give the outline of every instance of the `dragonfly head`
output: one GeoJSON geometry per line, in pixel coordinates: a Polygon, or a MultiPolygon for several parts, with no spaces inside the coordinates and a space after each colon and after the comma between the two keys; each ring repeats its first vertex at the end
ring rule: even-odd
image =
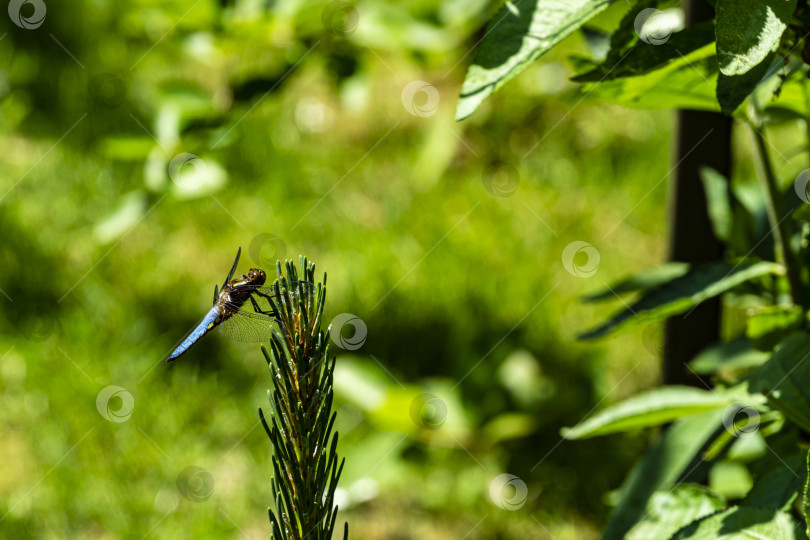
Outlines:
{"type": "Polygon", "coordinates": [[[265,283],[266,279],[266,273],[260,269],[253,268],[248,271],[248,279],[252,285],[257,286],[261,286],[265,283]]]}

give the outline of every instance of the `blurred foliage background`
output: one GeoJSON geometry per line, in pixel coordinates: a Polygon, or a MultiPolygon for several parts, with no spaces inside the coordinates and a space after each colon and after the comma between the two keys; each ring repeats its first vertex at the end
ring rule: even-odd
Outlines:
{"type": "MultiPolygon", "coordinates": [[[[569,82],[568,53],[587,51],[584,39],[577,35],[525,71],[466,122],[453,122],[457,94],[482,26],[497,6],[485,1],[356,2],[353,6],[296,0],[176,1],[45,0],[47,14],[40,21],[34,0],[20,7],[31,29],[0,16],[0,160],[0,373],[2,450],[0,465],[0,529],[7,538],[267,538],[271,447],[256,415],[270,381],[258,345],[232,342],[213,333],[171,366],[164,358],[210,306],[212,285],[221,283],[238,245],[244,248],[240,271],[304,254],[328,274],[327,320],[351,312],[368,327],[362,348],[337,351],[336,393],[341,455],[347,458],[338,501],[353,538],[594,538],[608,518],[610,495],[648,443],[648,435],[624,435],[583,442],[561,442],[559,429],[658,380],[658,327],[597,344],[578,344],[573,337],[612,309],[580,305],[579,297],[626,273],[664,259],[664,204],[672,113],[633,111],[592,101],[569,82]],[[589,279],[572,275],[562,266],[562,250],[572,241],[590,242],[600,253],[600,267],[589,279]],[[199,502],[182,496],[186,467],[201,467],[214,483],[199,502]],[[493,480],[506,472],[527,485],[525,498],[513,484],[491,495],[493,480]],[[100,391],[111,384],[125,390],[98,402],[100,391]]],[[[596,22],[612,28],[624,9],[617,5],[596,22]]]]}

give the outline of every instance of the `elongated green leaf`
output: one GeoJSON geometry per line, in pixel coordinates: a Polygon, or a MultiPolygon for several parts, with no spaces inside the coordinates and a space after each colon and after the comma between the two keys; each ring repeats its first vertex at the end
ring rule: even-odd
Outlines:
{"type": "Polygon", "coordinates": [[[633,469],[621,489],[620,501],[616,507],[603,536],[603,540],[615,540],[624,539],[628,531],[641,519],[645,518],[648,501],[654,492],[668,488],[686,476],[692,476],[686,481],[700,481],[699,475],[706,472],[698,465],[702,462],[700,453],[709,442],[718,429],[722,429],[722,410],[715,410],[684,418],[673,424],[666,432],[662,438],[633,469]]]}
{"type": "Polygon", "coordinates": [[[742,283],[766,275],[783,273],[783,266],[770,262],[762,261],[752,264],[743,264],[733,265],[724,262],[693,266],[686,274],[646,292],[632,305],[616,314],[612,319],[596,328],[580,335],[580,339],[591,339],[603,336],[616,331],[628,329],[651,321],[663,319],[684,312],[710,298],[717,296],[742,283]]]}
{"type": "Polygon", "coordinates": [[[749,381],[749,391],[763,393],[773,407],[783,412],[787,418],[805,430],[810,431],[810,374],[810,336],[803,332],[796,332],[778,345],[772,357],[751,374],[749,381]]]}
{"type": "Polygon", "coordinates": [[[796,7],[796,0],[717,0],[716,13],[717,54],[721,72],[730,76],[744,74],[761,63],[771,52],[775,51],[796,7]]]}
{"type": "Polygon", "coordinates": [[[672,262],[653,267],[615,283],[601,291],[584,297],[583,300],[589,302],[607,299],[614,299],[616,294],[621,294],[645,290],[662,285],[672,280],[685,274],[689,271],[689,264],[680,262],[672,262]]]}
{"type": "Polygon", "coordinates": [[[681,417],[699,413],[725,406],[733,402],[732,397],[696,388],[683,386],[666,386],[637,395],[604,410],[583,421],[572,428],[563,428],[562,435],[568,439],[582,439],[611,433],[664,424],[681,417]]]}
{"type": "Polygon", "coordinates": [[[803,321],[802,309],[798,306],[791,305],[779,306],[769,306],[750,316],[747,321],[746,334],[754,348],[763,351],[771,351],[774,347],[791,333],[800,327],[803,321]]]}
{"type": "Polygon", "coordinates": [[[747,338],[742,337],[709,348],[697,355],[689,364],[692,370],[699,374],[712,374],[722,372],[730,372],[757,367],[766,361],[771,355],[754,349],[747,338]]]}
{"type": "Polygon", "coordinates": [[[806,468],[805,470],[806,474],[803,492],[803,499],[802,503],[803,513],[805,519],[806,525],[805,531],[808,538],[810,538],[810,451],[808,451],[806,458],[806,468]]]}
{"type": "Polygon", "coordinates": [[[794,540],[800,538],[796,534],[796,522],[789,513],[785,512],[746,506],[736,506],[701,519],[672,536],[670,540],[748,540],[757,539],[780,540],[794,540]]]}
{"type": "Polygon", "coordinates": [[[656,492],[650,499],[647,509],[648,517],[633,527],[626,537],[629,540],[665,539],[669,538],[681,528],[702,517],[707,516],[725,507],[725,501],[703,486],[688,484],[681,484],[674,489],[656,492]]]}
{"type": "Polygon", "coordinates": [[[599,63],[594,62],[594,66],[588,72],[573,78],[578,81],[597,81],[602,79],[608,74],[618,69],[622,69],[621,65],[627,56],[631,54],[634,46],[638,41],[638,35],[634,26],[634,21],[637,15],[641,10],[649,8],[656,4],[656,0],[640,0],[627,11],[616,29],[609,37],[609,41],[606,53],[601,58],[599,63]]]}
{"type": "Polygon", "coordinates": [[[704,167],[700,169],[700,174],[707,200],[708,212],[710,217],[713,230],[717,238],[724,241],[728,240],[732,226],[731,190],[728,180],[714,169],[708,167],[704,167]]]}
{"type": "Polygon", "coordinates": [[[685,56],[715,42],[714,26],[712,21],[703,22],[671,35],[666,42],[659,44],[651,44],[640,40],[633,26],[634,18],[639,12],[638,7],[628,13],[629,28],[624,26],[624,22],[613,36],[611,43],[611,51],[603,63],[589,71],[573,78],[576,82],[586,82],[607,81],[619,78],[642,75],[681,59],[685,56]]]}
{"type": "Polygon", "coordinates": [[[716,83],[718,71],[714,43],[712,43],[642,75],[608,80],[598,83],[588,83],[583,87],[589,96],[625,106],[649,109],[662,109],[683,108],[720,111],[716,96],[716,83]]]}
{"type": "Polygon", "coordinates": [[[484,37],[479,46],[473,63],[468,70],[457,107],[456,119],[461,120],[471,115],[486,98],[530,64],[595,15],[616,0],[515,0],[506,2],[489,23],[484,37]]]}
{"type": "MultiPolygon", "coordinates": [[[[747,187],[738,183],[734,185],[725,177],[713,169],[706,167],[700,171],[707,199],[709,213],[715,235],[724,242],[732,255],[743,256],[750,255],[752,245],[760,243],[760,236],[752,241],[753,218],[746,207],[740,200],[738,194],[740,190],[746,191],[747,187]]],[[[761,193],[757,190],[753,196],[761,198],[761,193]]]]}

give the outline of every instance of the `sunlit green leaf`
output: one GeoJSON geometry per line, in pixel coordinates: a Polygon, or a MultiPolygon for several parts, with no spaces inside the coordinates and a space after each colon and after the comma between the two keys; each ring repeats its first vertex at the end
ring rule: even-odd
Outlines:
{"type": "Polygon", "coordinates": [[[793,331],[799,328],[802,323],[802,309],[798,306],[786,305],[784,306],[768,306],[749,316],[747,322],[746,334],[754,348],[763,351],[770,351],[793,331]]]}
{"type": "Polygon", "coordinates": [[[690,368],[699,374],[711,374],[723,371],[729,372],[757,367],[766,361],[770,356],[766,353],[754,349],[747,338],[741,337],[709,348],[703,351],[690,362],[690,368]]]}
{"type": "Polygon", "coordinates": [[[642,75],[586,84],[583,88],[589,96],[626,106],[653,109],[684,108],[719,111],[719,105],[716,98],[716,83],[718,71],[714,44],[711,43],[669,63],[642,75]]]}
{"type": "Polygon", "coordinates": [[[681,386],[667,386],[636,395],[618,404],[612,406],[588,418],[572,428],[563,428],[562,433],[566,439],[580,439],[663,424],[684,416],[696,414],[727,405],[733,402],[733,398],[717,393],[696,388],[681,386]]]}
{"type": "Polygon", "coordinates": [[[227,183],[228,178],[227,172],[218,162],[211,158],[204,159],[189,153],[183,153],[176,156],[170,160],[167,168],[169,177],[171,181],[171,193],[179,199],[193,199],[212,194],[221,190],[227,183]]]}
{"type": "Polygon", "coordinates": [[[714,39],[714,24],[710,21],[700,23],[672,34],[665,43],[652,44],[640,40],[633,27],[633,18],[638,14],[638,9],[633,9],[628,13],[629,21],[629,28],[625,27],[625,31],[621,33],[622,27],[613,35],[611,52],[603,63],[589,71],[573,78],[576,82],[595,82],[642,75],[681,59],[685,56],[712,43],[714,39]],[[618,38],[624,38],[624,43],[617,43],[618,38]]]}
{"type": "Polygon", "coordinates": [[[731,194],[728,180],[714,169],[708,167],[704,167],[700,169],[700,174],[707,200],[708,211],[715,236],[720,240],[727,241],[729,237],[732,225],[731,194]]]}
{"type": "Polygon", "coordinates": [[[517,0],[506,2],[491,20],[476,53],[473,63],[468,70],[457,107],[456,119],[461,120],[471,115],[486,98],[530,64],[595,15],[616,0],[517,0]]]}
{"type": "Polygon", "coordinates": [[[721,496],[728,499],[738,499],[746,495],[753,485],[753,480],[748,470],[744,464],[731,461],[720,461],[713,466],[709,472],[709,480],[708,484],[711,490],[721,496]]]}
{"type": "Polygon", "coordinates": [[[93,236],[100,243],[105,244],[118,239],[141,220],[146,210],[147,199],[145,194],[141,191],[136,191],[127,194],[120,197],[117,208],[111,215],[96,225],[93,230],[93,236]]]}
{"type": "Polygon", "coordinates": [[[717,0],[716,13],[717,52],[721,73],[731,76],[744,74],[764,61],[768,54],[775,51],[796,7],[796,0],[717,0]]]}
{"type": "Polygon", "coordinates": [[[147,136],[111,136],[100,141],[99,148],[102,154],[110,159],[127,160],[142,160],[146,158],[156,143],[153,139],[147,136]]]}
{"type": "Polygon", "coordinates": [[[810,381],[810,336],[803,332],[796,332],[778,345],[772,357],[751,374],[749,388],[753,392],[762,392],[773,407],[783,412],[788,419],[804,429],[810,431],[810,394],[807,381],[810,381]]]}
{"type": "Polygon", "coordinates": [[[728,75],[721,72],[718,77],[717,88],[717,98],[723,113],[732,114],[754,90],[760,82],[776,73],[781,65],[780,61],[774,61],[775,54],[771,53],[759,64],[744,73],[735,75],[728,75]]]}
{"type": "Polygon", "coordinates": [[[603,535],[603,540],[615,540],[624,539],[627,532],[641,519],[646,517],[648,500],[654,492],[665,489],[679,481],[690,481],[690,478],[700,472],[702,460],[700,452],[709,442],[718,429],[722,429],[722,410],[714,410],[684,418],[676,422],[667,430],[662,438],[632,470],[621,489],[620,500],[603,535]]]}
{"type": "Polygon", "coordinates": [[[644,540],[669,538],[681,528],[699,518],[706,516],[724,508],[726,504],[724,500],[703,486],[690,484],[682,484],[671,490],[665,490],[654,493],[650,499],[647,509],[648,516],[634,527],[627,535],[627,540],[644,540]]]}
{"type": "Polygon", "coordinates": [[[672,540],[750,540],[755,538],[775,540],[780,539],[788,540],[799,539],[796,535],[796,522],[789,513],[753,507],[741,506],[736,506],[702,519],[682,529],[672,537],[672,540]]]}
{"type": "Polygon", "coordinates": [[[617,314],[607,322],[581,335],[579,339],[591,339],[604,336],[610,333],[631,328],[651,321],[663,319],[676,314],[682,313],[708,299],[719,295],[744,282],[771,274],[781,274],[783,270],[782,266],[775,263],[763,261],[753,264],[740,264],[734,265],[724,262],[693,266],[688,273],[645,292],[640,299],[617,314]]]}
{"type": "Polygon", "coordinates": [[[645,290],[662,285],[676,278],[685,275],[689,270],[689,264],[680,262],[672,262],[655,266],[623,279],[613,284],[601,291],[584,297],[583,300],[588,302],[615,298],[615,294],[620,294],[645,290]]]}
{"type": "Polygon", "coordinates": [[[483,427],[483,432],[485,439],[491,444],[495,444],[502,441],[525,437],[536,431],[537,427],[537,421],[534,416],[523,413],[505,413],[495,417],[483,427]]]}

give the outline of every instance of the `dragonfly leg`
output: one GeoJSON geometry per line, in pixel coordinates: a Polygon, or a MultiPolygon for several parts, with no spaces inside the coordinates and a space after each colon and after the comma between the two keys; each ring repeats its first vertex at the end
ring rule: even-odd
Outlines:
{"type": "Polygon", "coordinates": [[[253,291],[258,295],[265,298],[269,300],[273,300],[273,296],[258,290],[253,291]]]}
{"type": "MultiPolygon", "coordinates": [[[[271,307],[270,311],[275,313],[275,305],[274,301],[277,298],[272,294],[268,294],[258,290],[254,292],[267,300],[271,307]]],[[[250,300],[254,300],[252,296],[250,300]]]]}
{"type": "MultiPolygon", "coordinates": [[[[266,315],[271,317],[275,317],[277,315],[273,309],[267,310],[262,310],[253,296],[251,296],[250,299],[254,309],[258,313],[266,315]]],[[[265,295],[257,291],[258,295],[259,294],[263,296],[265,295]]]]}

